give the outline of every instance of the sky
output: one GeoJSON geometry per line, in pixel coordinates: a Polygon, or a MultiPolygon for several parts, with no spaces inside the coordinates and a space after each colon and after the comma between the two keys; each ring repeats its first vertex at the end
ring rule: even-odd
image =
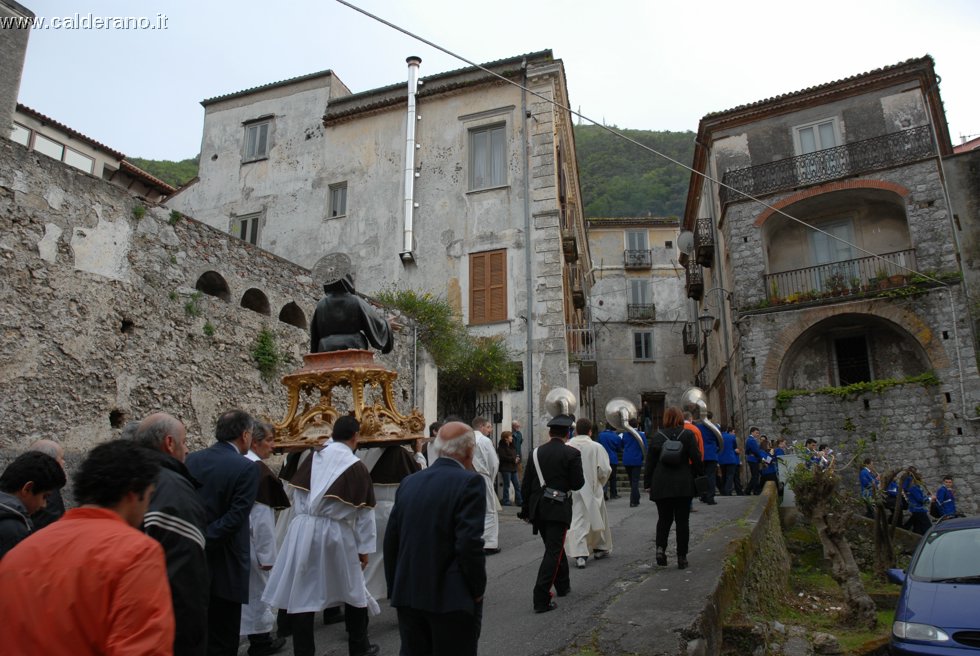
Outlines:
{"type": "MultiPolygon", "coordinates": [[[[980,3],[973,0],[828,0],[818,3],[756,0],[683,2],[660,0],[493,0],[349,0],[356,5],[478,64],[549,48],[564,62],[572,108],[595,121],[619,128],[694,131],[703,115],[930,54],[934,57],[954,145],[961,135],[980,135],[980,3]]],[[[330,68],[354,93],[406,80],[406,56],[422,57],[421,76],[462,68],[467,64],[385,26],[334,0],[229,1],[143,0],[73,2],[46,0],[17,0],[41,18],[142,17],[155,29],[68,29],[64,25],[31,31],[19,101],[131,157],[177,160],[195,156],[200,148],[204,112],[200,100],[330,68]]]]}

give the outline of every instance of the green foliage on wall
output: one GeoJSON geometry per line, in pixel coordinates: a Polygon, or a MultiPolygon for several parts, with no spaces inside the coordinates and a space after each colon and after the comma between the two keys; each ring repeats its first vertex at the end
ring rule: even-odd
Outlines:
{"type": "MultiPolygon", "coordinates": [[[[656,155],[622,139],[597,126],[575,126],[575,135],[584,212],[587,218],[605,217],[680,216],[684,209],[690,174],[684,169],[656,155]]],[[[693,157],[695,133],[691,132],[680,132],[616,129],[631,138],[689,166],[693,157]]]]}
{"type": "Polygon", "coordinates": [[[267,383],[272,381],[282,365],[286,362],[286,358],[279,350],[274,332],[265,328],[259,332],[252,347],[251,354],[252,359],[261,376],[267,383]]]}
{"type": "Polygon", "coordinates": [[[204,313],[200,305],[203,295],[200,291],[196,291],[190,295],[190,299],[185,303],[184,308],[187,315],[194,318],[199,317],[204,313]]]}
{"type": "Polygon", "coordinates": [[[830,395],[842,400],[865,393],[874,393],[879,394],[890,388],[903,385],[920,385],[924,387],[938,386],[940,381],[932,371],[914,376],[901,379],[891,378],[856,383],[845,386],[819,388],[814,390],[796,389],[788,389],[780,390],[776,396],[776,409],[785,411],[794,397],[808,395],[830,395]]]}
{"type": "Polygon", "coordinates": [[[391,287],[377,294],[377,300],[387,307],[397,310],[417,324],[419,340],[432,357],[439,370],[439,384],[479,391],[489,391],[509,388],[513,383],[516,373],[513,356],[501,337],[477,337],[469,334],[461,320],[446,300],[427,292],[391,287]]]}

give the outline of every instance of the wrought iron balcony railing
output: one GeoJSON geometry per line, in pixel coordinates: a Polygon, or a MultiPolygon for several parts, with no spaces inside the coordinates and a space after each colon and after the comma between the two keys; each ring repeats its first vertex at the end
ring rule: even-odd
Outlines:
{"type": "Polygon", "coordinates": [[[647,249],[640,250],[628,249],[624,251],[624,267],[628,269],[649,269],[652,265],[652,255],[651,250],[647,249]]]}
{"type": "Polygon", "coordinates": [[[690,299],[700,300],[703,294],[704,288],[704,279],[702,266],[690,259],[685,266],[687,295],[690,299]]]}
{"type": "Polygon", "coordinates": [[[781,305],[858,295],[906,285],[909,275],[908,269],[916,270],[915,251],[911,249],[882,254],[877,257],[865,257],[764,275],[768,305],[781,305]]]}
{"type": "MultiPolygon", "coordinates": [[[[759,196],[916,161],[936,155],[931,125],[924,125],[885,135],[755,166],[728,171],[723,175],[723,183],[739,191],[755,196],[759,196]]],[[[722,204],[743,200],[744,196],[723,186],[719,193],[722,204]]]]}
{"type": "Polygon", "coordinates": [[[655,304],[637,304],[629,303],[627,306],[627,317],[628,321],[651,321],[655,320],[655,304]]]}
{"type": "Polygon", "coordinates": [[[683,327],[682,333],[683,345],[683,353],[688,354],[696,354],[698,350],[696,330],[694,322],[686,322],[683,327]]]}
{"type": "Polygon", "coordinates": [[[582,361],[592,361],[596,360],[595,340],[595,334],[592,326],[566,325],[566,336],[569,355],[582,361]]]}
{"type": "Polygon", "coordinates": [[[696,263],[710,268],[713,262],[714,256],[714,239],[710,217],[703,217],[696,220],[694,232],[695,254],[696,263]]]}

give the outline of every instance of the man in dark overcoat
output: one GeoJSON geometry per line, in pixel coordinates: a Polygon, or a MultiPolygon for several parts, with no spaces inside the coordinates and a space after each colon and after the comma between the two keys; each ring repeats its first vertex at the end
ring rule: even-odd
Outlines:
{"type": "Polygon", "coordinates": [[[550,440],[531,452],[527,460],[522,485],[524,500],[519,517],[532,524],[534,532],[541,535],[545,549],[533,591],[533,607],[536,614],[553,610],[558,606],[552,599],[552,586],[560,598],[570,592],[569,568],[564,551],[565,534],[572,521],[572,504],[571,491],[581,489],[585,484],[580,451],[566,444],[575,419],[570,415],[557,415],[548,424],[550,440]]]}

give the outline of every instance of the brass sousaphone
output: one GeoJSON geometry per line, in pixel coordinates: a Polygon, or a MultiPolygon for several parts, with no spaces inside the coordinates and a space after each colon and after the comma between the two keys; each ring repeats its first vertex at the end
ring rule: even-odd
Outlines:
{"type": "Polygon", "coordinates": [[[546,397],[544,403],[545,410],[553,417],[560,415],[573,415],[577,409],[577,401],[574,395],[569,389],[558,387],[551,390],[546,397]]]}
{"type": "Polygon", "coordinates": [[[719,444],[723,441],[720,428],[708,419],[706,415],[708,411],[705,392],[697,387],[691,387],[685,391],[681,398],[681,405],[683,410],[690,411],[696,420],[700,421],[704,425],[708,427],[714,434],[719,444]]]}
{"type": "Polygon", "coordinates": [[[640,445],[642,451],[644,443],[642,438],[639,434],[628,422],[637,418],[637,408],[632,402],[624,398],[615,398],[606,403],[605,414],[607,422],[618,430],[624,430],[630,432],[640,445]]]}

